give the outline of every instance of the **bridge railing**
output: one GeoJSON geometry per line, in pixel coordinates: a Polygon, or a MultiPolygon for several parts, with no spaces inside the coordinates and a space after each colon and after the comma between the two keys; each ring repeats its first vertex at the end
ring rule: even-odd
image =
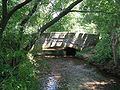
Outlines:
{"type": "Polygon", "coordinates": [[[38,45],[42,45],[42,48],[43,50],[52,49],[50,50],[54,49],[58,50],[60,49],[64,49],[65,47],[69,47],[77,49],[81,49],[80,50],[87,47],[95,46],[97,43],[99,39],[99,35],[95,34],[80,33],[76,33],[60,32],[54,32],[50,33],[44,33],[42,37],[40,39],[39,37],[38,44],[38,45]]]}

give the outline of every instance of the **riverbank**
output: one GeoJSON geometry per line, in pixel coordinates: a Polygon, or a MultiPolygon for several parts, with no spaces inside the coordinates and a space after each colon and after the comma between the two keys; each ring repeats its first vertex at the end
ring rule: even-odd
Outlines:
{"type": "Polygon", "coordinates": [[[109,62],[103,63],[98,63],[94,61],[90,61],[89,59],[90,59],[92,55],[88,53],[86,54],[85,54],[81,57],[84,61],[89,63],[90,65],[94,66],[102,72],[110,75],[111,76],[113,76],[120,79],[120,66],[118,66],[116,67],[113,62],[112,60],[107,61],[109,62]]]}
{"type": "Polygon", "coordinates": [[[101,71],[112,76],[116,77],[120,79],[120,66],[115,67],[112,62],[105,63],[103,64],[99,64],[95,62],[90,62],[90,64],[96,67],[101,71]]]}

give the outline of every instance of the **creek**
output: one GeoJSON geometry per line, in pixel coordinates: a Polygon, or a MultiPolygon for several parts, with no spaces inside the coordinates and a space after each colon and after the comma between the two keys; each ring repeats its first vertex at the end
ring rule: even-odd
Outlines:
{"type": "Polygon", "coordinates": [[[41,80],[42,80],[42,87],[40,87],[40,90],[120,90],[120,81],[115,78],[100,72],[99,70],[92,66],[85,63],[84,61],[77,58],[68,57],[62,58],[64,57],[59,57],[57,58],[46,58],[47,62],[50,66],[50,72],[43,76],[41,80]]]}

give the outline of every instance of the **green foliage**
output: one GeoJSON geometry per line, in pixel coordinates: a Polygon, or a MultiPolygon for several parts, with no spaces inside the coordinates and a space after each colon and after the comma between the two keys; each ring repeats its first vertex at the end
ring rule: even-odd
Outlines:
{"type": "Polygon", "coordinates": [[[66,16],[58,22],[56,23],[47,30],[49,32],[54,31],[52,32],[57,32],[55,31],[59,32],[66,31],[70,31],[71,29],[71,25],[72,27],[70,20],[72,20],[72,17],[70,16],[66,16]]]}
{"type": "Polygon", "coordinates": [[[94,48],[90,47],[86,48],[85,48],[82,50],[77,51],[76,56],[82,59],[85,58],[86,59],[90,58],[93,54],[92,53],[94,52],[94,48]]]}
{"type": "MultiPolygon", "coordinates": [[[[20,24],[23,19],[28,15],[32,8],[34,4],[33,3],[37,1],[36,0],[32,0],[31,2],[15,12],[10,19],[4,32],[2,41],[0,43],[0,85],[0,89],[7,90],[36,90],[35,86],[36,82],[33,65],[31,63],[28,59],[26,54],[29,52],[24,51],[24,47],[26,47],[31,39],[34,38],[30,35],[35,32],[36,32],[38,27],[43,25],[51,20],[55,17],[71,3],[76,0],[40,0],[40,2],[35,13],[30,17],[29,21],[25,23],[26,24],[22,27],[24,28],[22,35],[20,35],[20,24]]],[[[112,53],[111,46],[112,42],[111,37],[111,33],[115,31],[117,34],[120,30],[120,21],[119,12],[120,4],[119,0],[83,0],[83,3],[73,9],[87,10],[90,11],[101,11],[97,13],[95,13],[91,12],[82,14],[80,13],[71,13],[67,15],[56,23],[51,27],[48,30],[48,32],[55,31],[80,31],[80,29],[84,29],[88,32],[94,32],[91,30],[97,31],[101,34],[101,39],[97,45],[96,50],[96,55],[91,59],[93,60],[100,63],[108,61],[113,58],[112,57],[112,53]]],[[[8,0],[8,11],[10,11],[15,6],[21,2],[21,0],[8,0]]],[[[39,67],[40,65],[41,72],[45,69],[49,69],[48,63],[44,62],[40,62],[39,67]]],[[[2,16],[2,5],[0,0],[0,20],[2,16]]],[[[81,56],[82,52],[77,54],[81,56]]]]}
{"type": "MultiPolygon", "coordinates": [[[[94,23],[96,26],[97,31],[100,33],[101,39],[97,45],[96,49],[96,53],[95,56],[93,56],[92,60],[96,62],[102,63],[113,59],[113,48],[112,50],[113,44],[114,42],[112,38],[113,38],[112,33],[116,33],[115,35],[119,37],[118,31],[119,32],[120,20],[118,16],[119,16],[119,12],[120,4],[118,1],[119,0],[93,0],[95,1],[91,0],[84,0],[84,2],[80,5],[82,6],[81,10],[83,10],[90,11],[90,12],[82,14],[83,15],[84,15],[83,21],[83,25],[87,23],[87,24],[92,23],[94,23]]],[[[115,48],[118,48],[114,51],[119,52],[118,49],[119,51],[118,47],[115,48]]],[[[117,38],[116,39],[117,41],[117,38]]]]}
{"type": "Polygon", "coordinates": [[[43,74],[44,76],[44,73],[48,74],[46,73],[50,72],[50,65],[49,65],[47,60],[43,59],[39,61],[36,62],[39,64],[39,70],[42,76],[43,74]]]}
{"type": "Polygon", "coordinates": [[[99,63],[102,63],[110,61],[112,59],[112,55],[111,44],[111,40],[109,35],[105,34],[101,40],[99,42],[96,47],[96,53],[91,60],[99,63]]]}
{"type": "MultiPolygon", "coordinates": [[[[0,89],[3,90],[37,90],[36,84],[36,80],[37,81],[35,77],[34,70],[33,66],[27,56],[28,51],[26,51],[23,49],[27,46],[31,39],[33,39],[32,35],[31,34],[37,31],[38,27],[43,25],[48,22],[54,18],[55,17],[53,16],[58,14],[63,10],[71,3],[76,0],[40,0],[39,4],[35,13],[33,13],[33,14],[28,21],[29,22],[23,23],[26,25],[20,26],[20,25],[23,20],[27,17],[29,13],[32,9],[34,5],[34,3],[38,0],[31,0],[31,2],[26,5],[15,12],[10,18],[7,24],[7,28],[6,26],[4,31],[2,40],[0,42],[0,66],[1,64],[0,71],[0,89]],[[23,31],[21,36],[20,29],[22,26],[23,27],[23,31]]],[[[73,27],[75,26],[79,26],[79,22],[78,21],[77,23],[77,18],[73,19],[73,17],[76,14],[69,14],[69,15],[62,19],[48,30],[51,32],[52,31],[70,31],[75,28],[73,27]]],[[[14,7],[22,2],[24,2],[24,0],[8,0],[7,5],[7,12],[8,12],[15,8],[14,7]]],[[[48,63],[47,65],[46,62],[40,62],[40,70],[49,69],[48,63]]],[[[0,20],[2,16],[2,3],[0,0],[0,20]]]]}
{"type": "Polygon", "coordinates": [[[22,50],[20,50],[20,44],[19,35],[18,35],[15,33],[6,33],[2,39],[0,50],[0,67],[1,65],[0,70],[0,87],[1,85],[0,89],[3,90],[36,90],[37,88],[37,80],[36,80],[33,66],[29,59],[27,58],[26,53],[27,55],[26,51],[22,50]]]}
{"type": "Polygon", "coordinates": [[[1,89],[4,90],[37,90],[37,82],[34,75],[35,75],[33,72],[33,67],[29,61],[28,61],[21,63],[18,67],[18,68],[12,72],[11,71],[11,75],[2,81],[1,85],[1,89]]]}
{"type": "MultiPolygon", "coordinates": [[[[37,86],[36,85],[37,81],[35,77],[34,69],[32,64],[28,58],[27,55],[28,51],[26,51],[23,49],[27,46],[31,39],[33,39],[32,35],[31,34],[37,31],[38,26],[42,26],[43,25],[47,22],[54,18],[53,16],[56,12],[57,13],[61,12],[61,9],[63,9],[68,6],[71,2],[70,1],[72,0],[63,0],[65,1],[59,0],[52,0],[54,1],[46,0],[40,0],[39,4],[36,11],[30,18],[28,22],[24,23],[26,25],[20,26],[21,22],[27,17],[29,13],[32,9],[36,0],[30,0],[32,1],[18,10],[12,15],[7,23],[6,29],[5,29],[3,34],[2,35],[3,37],[0,42],[0,84],[1,87],[0,88],[2,90],[36,90],[37,86]],[[22,26],[23,28],[23,31],[21,35],[20,31],[22,26]]],[[[58,25],[54,27],[55,26],[51,27],[55,29],[52,30],[57,30],[59,29],[61,31],[68,30],[69,22],[69,19],[71,19],[71,17],[65,17],[67,18],[63,19],[63,24],[61,23],[58,25]]],[[[7,12],[11,11],[17,5],[25,1],[17,0],[8,0],[7,5],[7,12]]],[[[42,67],[45,69],[49,69],[48,64],[45,63],[41,63],[40,65],[40,69],[42,67]]],[[[2,17],[2,3],[0,0],[0,21],[2,17]]]]}
{"type": "Polygon", "coordinates": [[[33,72],[33,68],[31,67],[31,63],[29,63],[29,61],[25,63],[24,61],[24,64],[21,64],[14,69],[9,66],[9,67],[6,65],[4,65],[4,70],[3,68],[2,73],[8,74],[3,76],[6,78],[2,78],[2,82],[0,83],[1,87],[0,86],[1,90],[37,90],[37,86],[38,82],[37,84],[37,78],[36,80],[34,75],[35,75],[33,72]]]}
{"type": "Polygon", "coordinates": [[[120,45],[119,43],[118,49],[117,53],[118,51],[118,60],[120,64],[120,45]]]}

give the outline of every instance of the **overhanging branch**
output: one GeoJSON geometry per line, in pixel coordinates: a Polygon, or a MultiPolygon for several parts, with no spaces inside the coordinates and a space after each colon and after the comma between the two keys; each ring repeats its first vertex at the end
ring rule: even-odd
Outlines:
{"type": "MultiPolygon", "coordinates": [[[[31,11],[29,11],[28,15],[21,21],[20,26],[20,40],[22,43],[23,35],[24,32],[23,31],[26,24],[34,13],[35,13],[39,4],[40,0],[36,1],[31,11]]],[[[25,50],[30,50],[28,49],[32,47],[28,47],[28,46],[23,49],[25,50]]],[[[21,47],[23,45],[20,45],[20,49],[21,47]]],[[[33,38],[34,38],[34,37],[33,36],[33,38]]]]}
{"type": "Polygon", "coordinates": [[[39,29],[38,28],[38,32],[42,33],[48,28],[54,24],[58,21],[63,17],[69,13],[73,7],[77,5],[78,4],[84,0],[77,0],[71,4],[64,10],[56,17],[55,18],[44,25],[39,29]]]}
{"type": "Polygon", "coordinates": [[[33,0],[26,0],[23,2],[17,5],[9,12],[7,12],[7,1],[9,0],[2,0],[3,9],[2,7],[3,12],[1,13],[3,13],[2,18],[0,22],[0,37],[2,35],[8,22],[10,18],[17,10],[21,8],[33,0]],[[7,14],[6,15],[6,13],[7,13],[7,14]]]}
{"type": "Polygon", "coordinates": [[[25,1],[15,6],[8,14],[8,18],[10,18],[17,10],[21,8],[33,0],[25,0],[25,1]]]}
{"type": "Polygon", "coordinates": [[[100,13],[109,14],[113,14],[115,13],[109,12],[101,11],[97,11],[85,10],[72,10],[69,12],[74,12],[87,13],[100,13]]]}
{"type": "Polygon", "coordinates": [[[39,3],[40,2],[36,2],[33,7],[31,11],[29,13],[22,21],[20,24],[20,26],[24,26],[28,21],[30,18],[35,12],[39,3]]]}

